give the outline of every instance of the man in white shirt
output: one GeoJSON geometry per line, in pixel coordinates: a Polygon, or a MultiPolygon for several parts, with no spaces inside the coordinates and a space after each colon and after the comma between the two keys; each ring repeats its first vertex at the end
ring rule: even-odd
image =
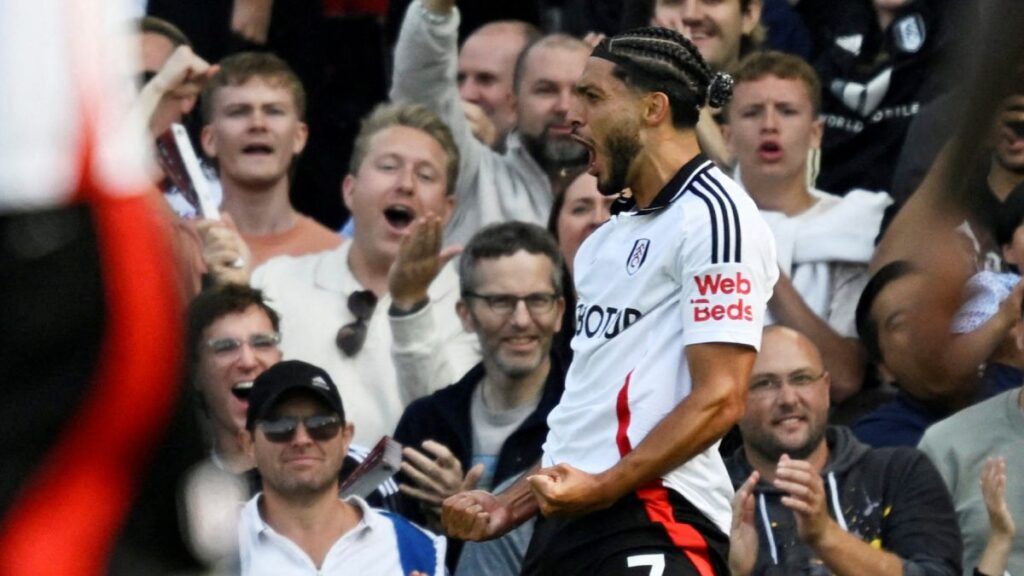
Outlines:
{"type": "Polygon", "coordinates": [[[459,152],[446,125],[431,111],[416,105],[382,105],[366,118],[355,143],[349,174],[343,181],[343,196],[355,223],[355,236],[337,249],[295,258],[275,258],[254,272],[251,284],[261,289],[282,317],[282,349],[285,358],[299,358],[322,367],[338,382],[357,424],[356,443],[372,447],[383,435],[392,433],[407,403],[451,383],[479,360],[477,339],[463,329],[454,309],[458,295],[458,277],[451,265],[445,265],[455,251],[441,252],[441,231],[453,208],[459,152]]]}
{"type": "Polygon", "coordinates": [[[413,573],[444,575],[445,541],[392,514],[374,509],[355,496],[340,500],[338,475],[355,427],[346,421],[341,398],[330,376],[321,369],[301,361],[282,361],[262,373],[253,384],[242,443],[261,474],[263,491],[245,505],[238,533],[242,575],[312,575],[371,574],[385,576],[406,576],[413,573]]]}
{"type": "Polygon", "coordinates": [[[632,200],[584,242],[575,258],[577,296],[574,353],[561,401],[548,417],[549,431],[540,466],[497,497],[481,491],[460,493],[446,500],[442,514],[448,534],[468,539],[490,539],[541,512],[522,570],[524,575],[622,575],[639,566],[671,574],[725,574],[732,488],[716,444],[741,415],[745,388],[760,340],[764,311],[777,273],[773,241],[753,202],[701,153],[695,129],[701,108],[722,106],[732,88],[727,76],[714,74],[693,44],[675,31],[659,28],[634,29],[599,43],[574,88],[576,98],[569,116],[575,138],[589,149],[589,172],[598,178],[598,189],[608,196],[629,188],[632,200]]]}

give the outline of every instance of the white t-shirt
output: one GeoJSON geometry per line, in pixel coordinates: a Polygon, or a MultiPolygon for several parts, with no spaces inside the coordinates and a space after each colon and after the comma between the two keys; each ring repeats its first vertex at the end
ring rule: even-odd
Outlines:
{"type": "MultiPolygon", "coordinates": [[[[577,330],[572,343],[574,354],[560,404],[549,415],[550,432],[544,447],[544,466],[566,463],[593,474],[607,470],[642,441],[653,428],[691,392],[691,378],[683,348],[692,344],[727,342],[759,347],[766,304],[778,274],[773,236],[749,196],[702,155],[687,163],[646,209],[618,214],[593,233],[581,246],[575,260],[578,301],[576,310],[577,330]]],[[[727,534],[729,530],[732,486],[716,445],[663,476],[664,485],[682,494],[727,534]]]]}

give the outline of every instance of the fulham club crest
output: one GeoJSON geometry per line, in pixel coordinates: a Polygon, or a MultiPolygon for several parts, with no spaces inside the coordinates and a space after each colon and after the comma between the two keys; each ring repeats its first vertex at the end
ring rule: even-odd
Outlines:
{"type": "Polygon", "coordinates": [[[640,268],[647,258],[650,240],[645,238],[636,240],[626,263],[626,271],[631,276],[635,274],[640,268]]]}

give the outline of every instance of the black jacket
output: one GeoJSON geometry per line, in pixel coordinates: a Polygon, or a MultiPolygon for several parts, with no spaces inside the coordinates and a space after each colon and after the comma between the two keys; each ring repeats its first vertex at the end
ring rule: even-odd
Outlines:
{"type": "MultiPolygon", "coordinates": [[[[904,447],[873,449],[859,442],[847,428],[832,426],[827,429],[826,438],[830,451],[829,460],[822,473],[831,516],[850,533],[869,543],[898,555],[903,561],[904,575],[909,576],[957,576],[961,573],[962,541],[951,497],[936,469],[924,454],[913,448],[904,447]]],[[[755,522],[759,535],[759,550],[754,575],[827,575],[832,573],[798,537],[794,514],[781,503],[782,492],[762,480],[756,488],[755,522]],[[770,527],[770,538],[765,528],[770,527]]],[[[732,482],[738,488],[752,472],[741,447],[726,462],[732,482]]]]}
{"type": "MultiPolygon", "coordinates": [[[[472,465],[472,434],[470,411],[472,394],[486,373],[482,363],[475,366],[457,383],[415,401],[406,408],[396,428],[394,439],[404,445],[418,447],[428,438],[445,445],[457,457],[466,472],[472,465]]],[[[507,479],[522,472],[540,460],[543,444],[548,433],[547,414],[559,403],[564,387],[565,370],[557,354],[552,354],[550,369],[538,407],[505,441],[501,449],[494,474],[493,485],[497,486],[507,479]]],[[[422,522],[423,518],[416,500],[402,498],[401,513],[416,522],[422,522]]],[[[399,481],[408,481],[400,476],[399,481]]]]}

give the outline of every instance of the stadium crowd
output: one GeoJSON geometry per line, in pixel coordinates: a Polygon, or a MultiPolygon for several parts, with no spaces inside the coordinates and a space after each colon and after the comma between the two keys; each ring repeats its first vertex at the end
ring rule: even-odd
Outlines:
{"type": "Polygon", "coordinates": [[[0,293],[8,302],[0,341],[0,381],[8,392],[0,414],[0,574],[535,575],[1024,575],[1024,331],[1024,8],[1004,0],[137,0],[6,0],[0,14],[0,293]],[[396,460],[394,474],[376,478],[381,450],[396,460]],[[376,481],[360,493],[345,481],[367,471],[376,481]]]}

